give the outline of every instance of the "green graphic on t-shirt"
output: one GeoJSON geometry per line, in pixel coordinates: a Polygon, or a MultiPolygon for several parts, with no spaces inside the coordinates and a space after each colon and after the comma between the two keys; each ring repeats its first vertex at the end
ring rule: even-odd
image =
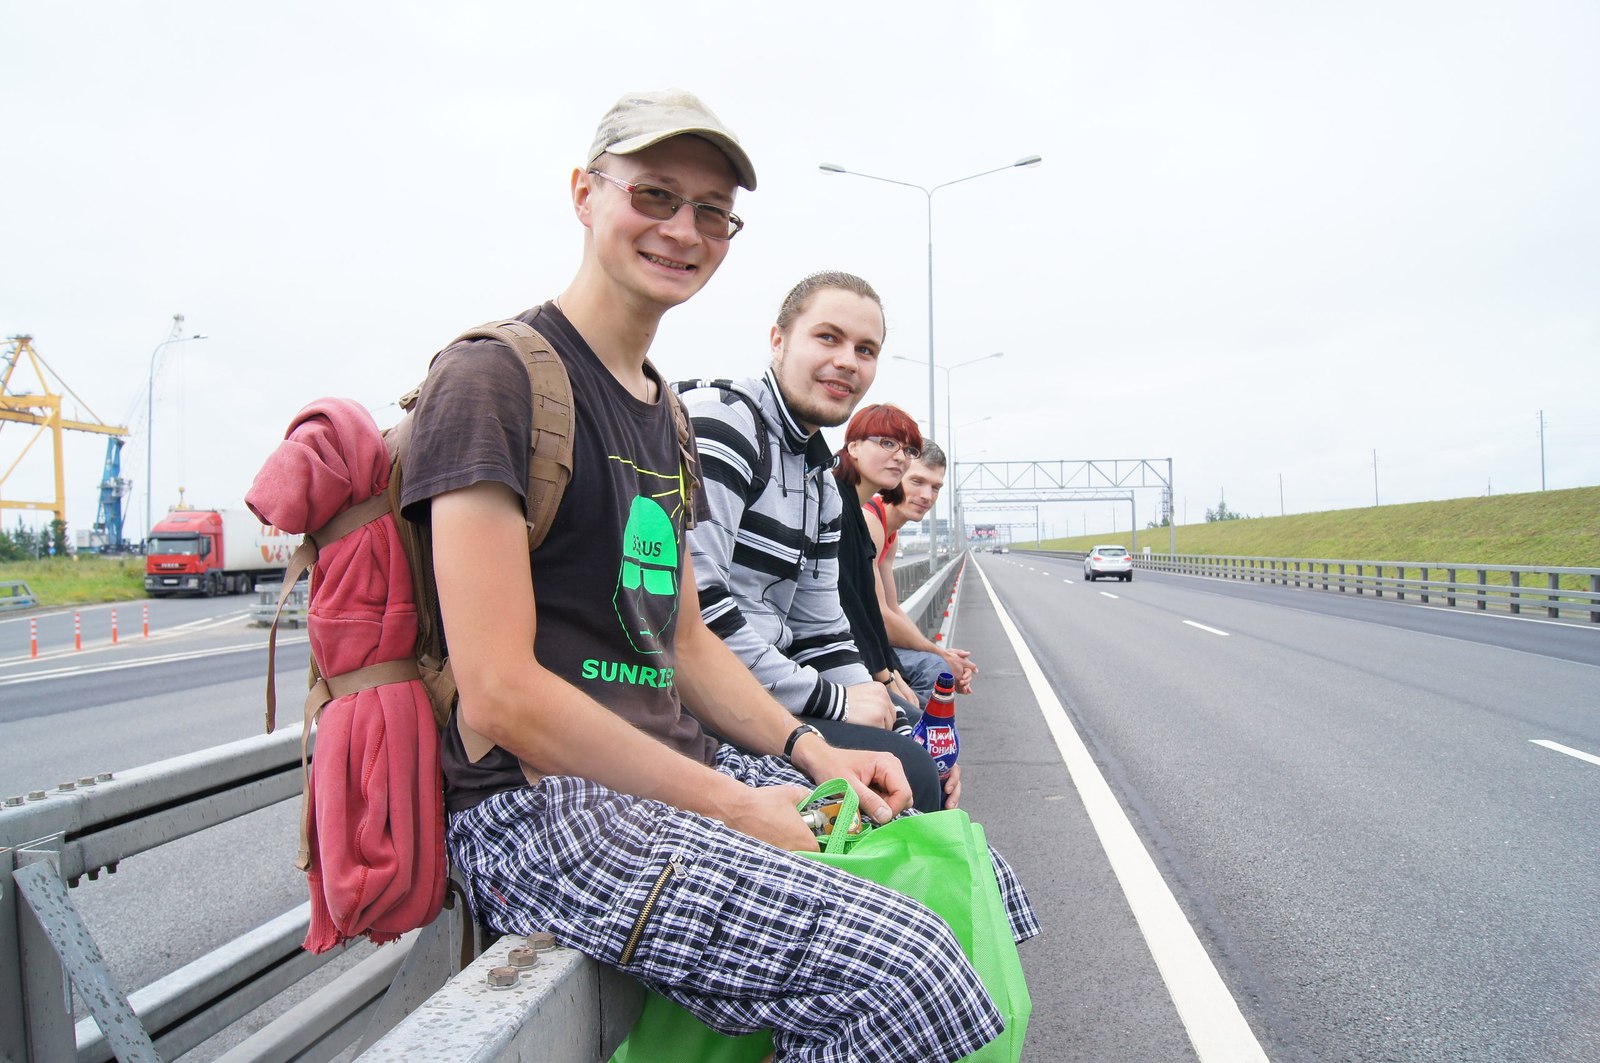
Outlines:
{"type": "Polygon", "coordinates": [[[621,565],[613,603],[619,620],[632,646],[640,653],[655,654],[663,652],[661,637],[675,615],[678,602],[677,576],[679,551],[674,526],[666,511],[652,498],[636,496],[632,502],[623,536],[621,565]]]}

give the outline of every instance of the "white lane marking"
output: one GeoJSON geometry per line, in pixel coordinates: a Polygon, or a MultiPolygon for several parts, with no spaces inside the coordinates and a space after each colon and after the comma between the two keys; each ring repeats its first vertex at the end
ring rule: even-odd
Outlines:
{"type": "MultiPolygon", "coordinates": [[[[32,674],[0,678],[0,687],[60,678],[90,675],[125,669],[204,658],[248,651],[260,651],[265,648],[261,642],[240,645],[143,658],[98,666],[58,669],[32,674]]],[[[308,637],[279,639],[279,647],[308,642],[308,637]]]]}
{"type": "Polygon", "coordinates": [[[1197,622],[1192,620],[1185,620],[1181,623],[1224,637],[1229,637],[1229,633],[1197,622]]]}
{"type": "Polygon", "coordinates": [[[1596,765],[1600,765],[1600,756],[1593,755],[1549,740],[1538,739],[1529,741],[1535,744],[1596,765]]]}
{"type": "Polygon", "coordinates": [[[1073,580],[1063,578],[1063,582],[1069,585],[1073,584],[1074,582],[1073,580]]]}
{"type": "Polygon", "coordinates": [[[1110,592],[1100,591],[1099,593],[1103,596],[1113,599],[1118,599],[1119,596],[1110,592]]]}
{"type": "Polygon", "coordinates": [[[1201,1063],[1269,1063],[1267,1057],[1198,938],[1073,725],[987,577],[980,571],[991,602],[1023,669],[1044,718],[1054,738],[1111,865],[1119,881],[1201,1063]]]}

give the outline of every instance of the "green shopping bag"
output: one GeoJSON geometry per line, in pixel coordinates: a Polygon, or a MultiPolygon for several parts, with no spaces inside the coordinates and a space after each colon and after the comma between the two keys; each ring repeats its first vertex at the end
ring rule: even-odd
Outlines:
{"type": "MultiPolygon", "coordinates": [[[[998,1038],[963,1059],[980,1063],[1018,1063],[1031,1011],[1031,1001],[981,825],[973,824],[964,811],[952,810],[900,818],[878,828],[863,819],[860,833],[845,832],[856,813],[857,796],[845,780],[831,780],[816,789],[801,808],[842,796],[843,806],[820,854],[801,854],[897,890],[922,902],[947,922],[1007,1024],[998,1038]]],[[[732,1038],[718,1033],[668,999],[647,992],[641,1017],[610,1063],[758,1063],[773,1051],[768,1030],[732,1038]]]]}

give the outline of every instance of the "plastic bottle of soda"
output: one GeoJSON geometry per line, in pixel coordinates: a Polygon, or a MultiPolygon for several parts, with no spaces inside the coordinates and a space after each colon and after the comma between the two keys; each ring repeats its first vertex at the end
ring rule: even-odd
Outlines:
{"type": "Polygon", "coordinates": [[[913,738],[924,747],[934,760],[941,780],[947,777],[957,761],[960,744],[954,717],[954,679],[952,673],[944,672],[939,675],[922,717],[913,729],[913,738]]]}

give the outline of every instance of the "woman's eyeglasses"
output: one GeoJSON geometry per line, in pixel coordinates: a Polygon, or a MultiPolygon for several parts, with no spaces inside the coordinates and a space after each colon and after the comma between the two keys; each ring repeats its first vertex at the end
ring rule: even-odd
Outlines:
{"type": "Polygon", "coordinates": [[[900,440],[889,437],[879,436],[866,436],[865,440],[876,444],[888,454],[893,454],[901,451],[908,460],[915,460],[920,457],[921,449],[904,444],[900,440]]]}

